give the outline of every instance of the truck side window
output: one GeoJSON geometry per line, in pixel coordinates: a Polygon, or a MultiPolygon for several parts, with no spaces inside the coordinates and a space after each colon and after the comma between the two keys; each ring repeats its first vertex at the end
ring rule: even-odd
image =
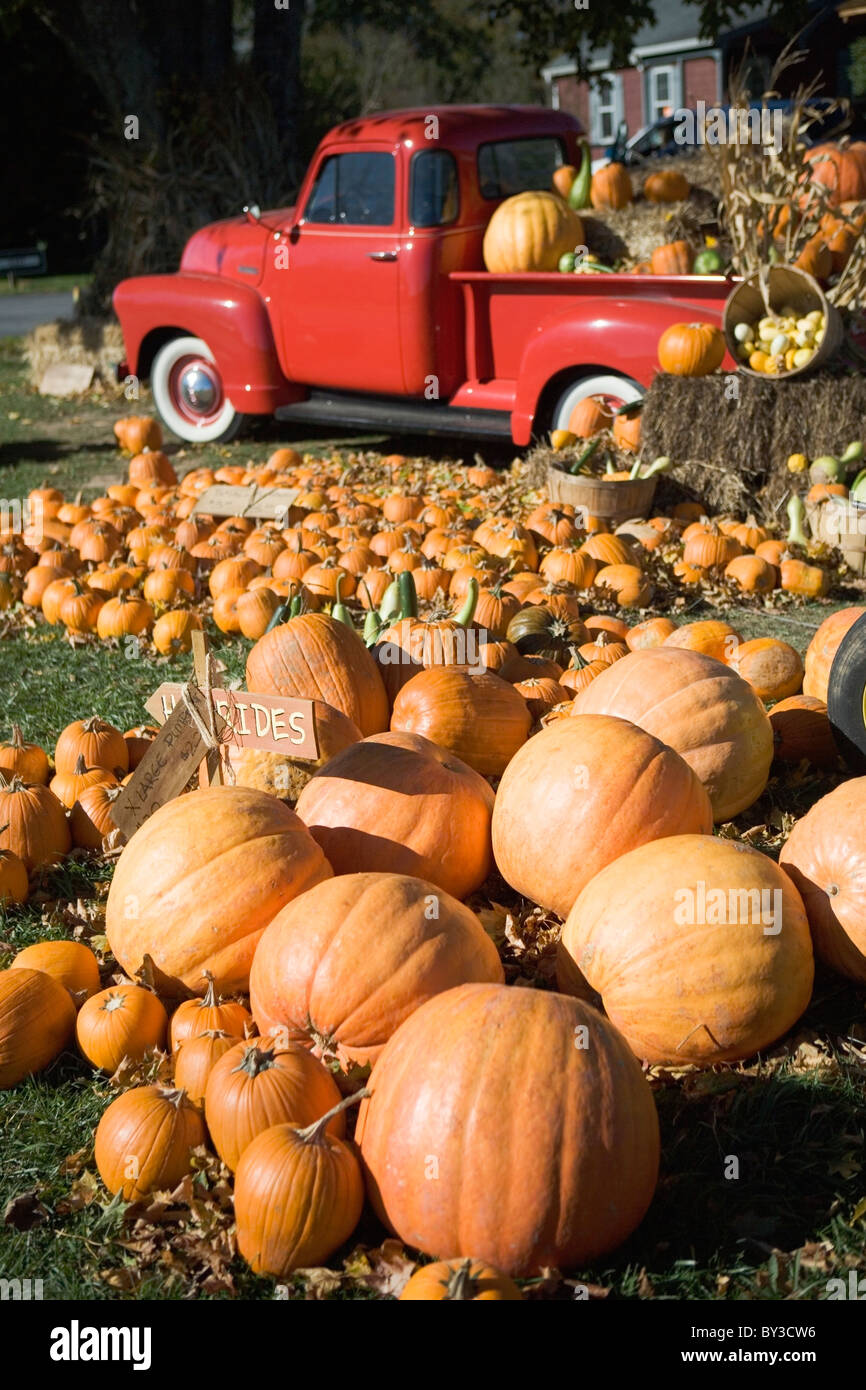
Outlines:
{"type": "Polygon", "coordinates": [[[456,163],[450,151],[420,151],[413,156],[411,167],[410,202],[410,223],[417,228],[423,228],[443,226],[455,221],[459,208],[458,174],[456,163]]]}
{"type": "Polygon", "coordinates": [[[549,188],[554,170],[565,162],[563,143],[558,137],[529,137],[515,140],[493,142],[480,145],[478,152],[478,174],[481,196],[487,199],[505,198],[527,190],[549,188]]]}
{"type": "Polygon", "coordinates": [[[395,205],[395,159],[391,153],[367,151],[338,154],[328,157],[319,171],[304,212],[304,221],[319,224],[393,226],[395,205]]]}

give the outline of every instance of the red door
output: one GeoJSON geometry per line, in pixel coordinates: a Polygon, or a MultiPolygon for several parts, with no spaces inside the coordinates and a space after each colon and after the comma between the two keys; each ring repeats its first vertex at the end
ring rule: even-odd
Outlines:
{"type": "MultiPolygon", "coordinates": [[[[399,321],[401,165],[392,145],[365,145],[363,151],[351,146],[329,146],[319,163],[303,207],[285,242],[288,263],[282,285],[279,272],[274,275],[288,376],[301,383],[338,389],[398,394],[405,393],[399,321]]],[[[279,249],[275,251],[275,266],[280,267],[279,249]]]]}

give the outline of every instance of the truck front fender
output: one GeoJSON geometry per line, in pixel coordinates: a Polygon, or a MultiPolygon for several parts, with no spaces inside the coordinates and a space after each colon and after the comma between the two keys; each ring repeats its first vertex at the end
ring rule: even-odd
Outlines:
{"type": "Polygon", "coordinates": [[[146,378],[158,347],[173,337],[186,333],[202,339],[214,355],[226,393],[241,413],[270,414],[278,407],[304,397],[307,391],[289,382],[282,370],[266,306],[255,289],[216,276],[183,272],[175,274],[136,277],[122,281],[114,291],[113,304],[122,328],[129,372],[146,378]]]}
{"type": "MultiPolygon", "coordinates": [[[[546,321],[537,335],[532,338],[521,357],[511,428],[515,444],[529,444],[534,429],[544,425],[539,413],[550,404],[547,388],[559,378],[564,388],[566,378],[602,371],[630,377],[648,389],[658,369],[657,346],[662,332],[674,322],[700,320],[720,326],[723,304],[703,303],[697,313],[695,303],[679,302],[672,297],[639,299],[633,296],[618,298],[601,295],[582,298],[565,307],[557,317],[546,321]]],[[[736,370],[732,359],[726,354],[722,368],[736,370]]]]}

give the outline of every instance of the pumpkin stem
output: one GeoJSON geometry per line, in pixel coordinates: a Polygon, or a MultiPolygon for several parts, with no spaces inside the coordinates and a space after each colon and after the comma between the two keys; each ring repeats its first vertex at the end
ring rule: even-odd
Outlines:
{"type": "Polygon", "coordinates": [[[478,1281],[471,1276],[472,1259],[466,1258],[460,1265],[457,1270],[451,1272],[447,1280],[443,1281],[446,1289],[445,1299],[459,1301],[470,1301],[474,1299],[478,1281]]]}
{"type": "Polygon", "coordinates": [[[19,724],[13,722],[12,729],[11,746],[17,751],[23,750],[24,746],[23,734],[19,724]]]}
{"type": "Polygon", "coordinates": [[[260,1046],[261,1039],[246,1048],[242,1057],[233,1071],[242,1072],[253,1078],[275,1065],[274,1059],[277,1050],[276,1041],[270,1047],[260,1046]]]}
{"type": "Polygon", "coordinates": [[[214,978],[212,972],[206,970],[202,973],[208,982],[206,991],[200,1002],[200,1008],[211,1008],[216,1006],[218,1002],[215,992],[214,985],[214,978]]]}
{"type": "Polygon", "coordinates": [[[83,776],[88,770],[83,754],[79,754],[74,769],[74,775],[79,776],[83,776]]]}
{"type": "Polygon", "coordinates": [[[161,1092],[162,1098],[174,1105],[176,1109],[180,1109],[181,1105],[186,1102],[187,1096],[187,1091],[183,1088],[162,1087],[161,1092]]]}
{"type": "Polygon", "coordinates": [[[315,1144],[321,1142],[321,1137],[329,1122],[339,1114],[373,1093],[367,1088],[363,1088],[352,1095],[343,1099],[324,1115],[305,1128],[298,1130],[298,1138],[305,1143],[315,1144]]]}

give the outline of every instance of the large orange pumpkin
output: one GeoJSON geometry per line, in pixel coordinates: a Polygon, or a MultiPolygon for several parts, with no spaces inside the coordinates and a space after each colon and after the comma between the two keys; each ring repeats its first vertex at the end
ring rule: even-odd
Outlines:
{"type": "Polygon", "coordinates": [[[851,606],[832,614],[822,622],[810,642],[805,655],[805,673],[803,683],[803,693],[814,697],[826,703],[831,665],[843,638],[856,621],[866,613],[866,606],[851,606]]]}
{"type": "Polygon", "coordinates": [[[76,1037],[81,1052],[96,1068],[113,1073],[125,1057],[138,1062],[150,1049],[163,1047],[168,1023],[165,1008],[154,993],[138,985],[126,984],[104,990],[88,999],[79,1012],[76,1027],[76,1037]]]}
{"type": "Polygon", "coordinates": [[[293,1124],[275,1124],[257,1135],[243,1152],[238,1166],[234,1194],[238,1249],[255,1272],[285,1277],[298,1268],[320,1265],[350,1237],[360,1218],[364,1201],[363,1178],[355,1149],[329,1131],[328,1126],[355,1099],[349,1096],[322,1118],[303,1129],[293,1124]]]}
{"type": "Polygon", "coordinates": [[[801,688],[803,677],[803,662],[798,652],[789,644],[775,638],[768,637],[754,639],[738,644],[730,660],[729,666],[749,682],[763,701],[775,701],[796,694],[801,688]]]}
{"type": "Polygon", "coordinates": [[[511,1276],[529,1276],[548,1266],[566,1269],[586,1264],[621,1244],[641,1221],[655,1188],[659,1150],[658,1123],[651,1092],[619,1032],[592,1007],[553,992],[478,984],[459,987],[428,1001],[403,1024],[379,1057],[369,1084],[373,1095],[362,1103],[356,1135],[367,1172],[368,1188],[376,1212],[406,1243],[438,1257],[470,1256],[487,1262],[511,1276]]]}
{"type": "Polygon", "coordinates": [[[20,725],[13,723],[10,741],[0,744],[0,772],[8,780],[17,775],[25,783],[47,785],[51,775],[48,757],[45,752],[38,744],[25,742],[20,725]]]}
{"type": "Polygon", "coordinates": [[[597,208],[622,209],[633,201],[633,192],[630,175],[624,165],[613,162],[602,167],[592,176],[590,196],[592,207],[597,208]]]}
{"type": "Polygon", "coordinates": [[[620,719],[586,714],[556,721],[532,738],[512,759],[499,785],[493,815],[493,843],[496,865],[506,881],[520,893],[565,917],[581,889],[600,869],[630,849],[660,836],[712,832],[712,812],[709,799],[696,774],[676,752],[635,725],[620,719]]]}
{"type": "Polygon", "coordinates": [[[187,1098],[183,1091],[167,1089],[159,1085],[138,1086],[121,1093],[103,1113],[95,1134],[95,1161],[103,1182],[110,1192],[122,1195],[124,1201],[135,1201],[158,1189],[172,1190],[190,1170],[192,1150],[206,1142],[206,1130],[201,1113],[187,1098]]]}
{"type": "Polygon", "coordinates": [[[479,1261],[467,1258],[435,1262],[419,1268],[412,1275],[399,1296],[400,1301],[522,1301],[523,1296],[514,1281],[491,1266],[479,1261]]]}
{"type": "Polygon", "coordinates": [[[321,701],[336,708],[353,721],[365,736],[384,731],[388,725],[388,703],[384,685],[375,661],[359,638],[346,625],[320,613],[306,613],[272,629],[256,642],[248,656],[246,667],[247,689],[254,692],[321,701]]]}
{"type": "Polygon", "coordinates": [[[652,273],[659,275],[687,275],[691,273],[694,259],[694,253],[689,243],[684,240],[678,240],[673,242],[660,245],[653,250],[650,262],[652,273]]]}
{"type": "Polygon", "coordinates": [[[701,653],[664,646],[635,652],[612,664],[574,699],[575,713],[615,715],[633,722],[677,750],[696,772],[710,795],[715,821],[726,821],[754,803],[765,787],[773,755],[773,736],[767,713],[751,685],[721,663],[701,653]]]}
{"type": "Polygon", "coordinates": [[[799,763],[805,759],[818,767],[834,767],[839,763],[839,757],[825,703],[815,697],[801,694],[786,698],[774,705],[769,714],[774,738],[774,758],[779,761],[799,763]]]}
{"type": "Polygon", "coordinates": [[[161,427],[155,418],[146,416],[128,416],[116,421],[113,428],[120,447],[127,453],[137,454],[146,448],[159,449],[163,443],[161,427]]]}
{"type": "Polygon", "coordinates": [[[694,377],[707,375],[715,371],[721,364],[725,354],[725,340],[720,330],[715,326],[707,323],[696,322],[675,324],[663,331],[658,346],[658,358],[663,371],[679,376],[694,377]]]}
{"type": "Polygon", "coordinates": [[[740,643],[740,636],[734,628],[722,620],[702,620],[675,627],[663,640],[662,645],[696,652],[712,657],[721,662],[727,663],[740,643]]]}
{"type": "Polygon", "coordinates": [[[30,872],[44,865],[56,863],[70,848],[71,836],[63,805],[49,788],[41,785],[26,785],[16,775],[8,785],[0,782],[0,850],[12,850],[30,872]]]}
{"type": "Polygon", "coordinates": [[[77,1007],[85,1001],[100,990],[100,974],[98,962],[92,950],[82,942],[66,940],[49,940],[35,943],[22,949],[14,958],[11,968],[24,968],[42,971],[51,976],[68,990],[77,1007]]]}
{"type": "Polygon", "coordinates": [[[605,1011],[640,1059],[663,1065],[707,1065],[744,1058],[772,1044],[796,1022],[809,1003],[813,979],[812,950],[803,902],[790,880],[769,857],[739,842],[704,836],[681,836],[654,841],[635,849],[596,875],[576,901],[562,930],[560,986],[571,989],[576,969],[601,996],[605,1011]]]}
{"type": "Polygon", "coordinates": [[[75,1022],[75,1009],[69,993],[57,980],[42,971],[21,966],[0,971],[0,1089],[9,1088],[29,1074],[43,1070],[70,1041],[75,1022]]]}
{"type": "Polygon", "coordinates": [[[866,146],[861,142],[856,142],[845,149],[828,144],[812,148],[806,155],[810,179],[829,190],[828,205],[835,208],[846,202],[857,202],[866,198],[866,146]]]}
{"type": "MultiPolygon", "coordinates": [[[[205,1090],[205,1105],[210,1133],[217,1152],[230,1169],[235,1170],[246,1147],[259,1133],[273,1125],[288,1123],[303,1125],[316,1121],[340,1101],[340,1092],[328,1069],[298,1045],[276,1045],[264,1038],[238,1043],[220,1057],[210,1072],[205,1090]]],[[[341,1114],[329,1124],[329,1132],[340,1138],[345,1132],[345,1121],[341,1114]]]]}
{"type": "Polygon", "coordinates": [[[202,997],[183,1001],[172,1014],[169,1035],[172,1052],[176,1052],[183,1043],[206,1032],[216,1031],[238,1038],[245,1037],[248,1030],[252,1032],[252,1019],[247,1009],[237,1001],[218,999],[212,977],[206,975],[207,987],[202,997]]]}
{"type": "Polygon", "coordinates": [[[527,739],[532,721],[525,702],[509,683],[496,674],[474,668],[441,666],[424,670],[407,682],[395,699],[391,723],[392,730],[420,734],[456,755],[483,776],[500,776],[512,756],[527,739]]]}
{"type": "Polygon", "coordinates": [[[583,226],[580,218],[559,195],[547,192],[524,192],[506,199],[493,213],[483,238],[483,259],[487,270],[493,273],[556,271],[560,257],[583,243],[583,226]]]}
{"type": "Polygon", "coordinates": [[[803,897],[817,956],[833,969],[860,984],[866,983],[866,899],[862,890],[866,875],[866,853],[862,830],[866,813],[866,777],[847,781],[823,797],[797,822],[780,854],[780,863],[803,897]]]}
{"type": "Polygon", "coordinates": [[[595,435],[601,431],[610,429],[614,422],[614,410],[602,400],[592,396],[586,396],[576,404],[569,418],[568,429],[571,433],[581,438],[587,438],[595,435]]]}
{"type": "Polygon", "coordinates": [[[134,977],[148,954],[152,961],[159,992],[171,995],[205,991],[204,971],[211,971],[216,989],[226,994],[246,989],[253,952],[264,928],[290,900],[331,874],[330,866],[298,816],[280,801],[268,794],[236,787],[212,787],[173,799],[154,813],[133,836],[119,858],[108,897],[106,928],[112,951],[128,975],[134,977]]]}
{"type": "Polygon", "coordinates": [[[281,1042],[300,1042],[321,1056],[344,1064],[373,1062],[400,1023],[425,1000],[462,982],[503,980],[502,968],[496,949],[473,912],[434,884],[402,874],[367,873],[342,875],[319,885],[282,911],[264,934],[255,953],[250,979],[251,1008],[262,1035],[276,1035],[281,1042]]]}
{"type": "Polygon", "coordinates": [[[377,735],[349,747],[326,764],[305,786],[295,807],[337,874],[383,871],[414,875],[434,882],[461,900],[483,884],[491,866],[490,823],[494,799],[489,783],[466,764],[420,735],[395,732],[377,735]]]}
{"type": "Polygon", "coordinates": [[[667,203],[685,200],[689,196],[690,186],[688,179],[679,171],[672,169],[667,169],[662,171],[649,174],[644,181],[643,192],[646,199],[652,203],[667,203]]]}

